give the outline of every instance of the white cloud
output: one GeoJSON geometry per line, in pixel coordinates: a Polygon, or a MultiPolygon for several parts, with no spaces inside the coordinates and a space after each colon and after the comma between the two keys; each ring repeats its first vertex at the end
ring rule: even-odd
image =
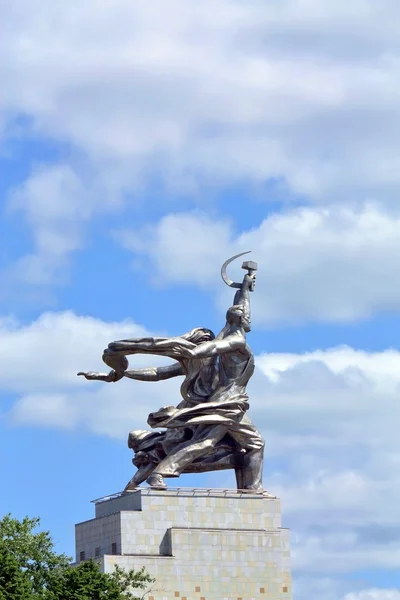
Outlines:
{"type": "Polygon", "coordinates": [[[330,577],[319,577],[300,576],[295,579],[293,592],[296,599],[307,600],[318,598],[318,600],[400,600],[400,591],[397,589],[374,588],[348,592],[347,590],[354,585],[354,582],[341,579],[340,580],[330,577]]]}
{"type": "Polygon", "coordinates": [[[320,577],[316,576],[310,577],[308,576],[298,575],[293,583],[293,597],[297,599],[304,600],[318,599],[319,600],[343,600],[343,595],[348,589],[348,585],[343,580],[339,580],[332,577],[328,577],[323,574],[320,577]]]}
{"type": "Polygon", "coordinates": [[[0,361],[3,365],[0,377],[3,390],[18,393],[35,393],[51,390],[69,387],[76,386],[80,387],[82,382],[76,378],[76,373],[81,370],[85,370],[85,364],[89,361],[95,363],[91,369],[89,364],[87,370],[96,370],[96,363],[100,370],[105,370],[101,357],[102,352],[109,342],[115,339],[145,335],[147,330],[131,321],[119,323],[105,323],[94,318],[78,316],[71,312],[62,313],[44,313],[36,321],[22,326],[15,321],[7,319],[0,322],[0,361]]]}
{"type": "MultiPolygon", "coordinates": [[[[134,201],[155,180],[175,195],[182,194],[200,206],[205,191],[212,196],[220,189],[239,183],[255,184],[258,195],[266,196],[263,183],[273,180],[284,196],[293,192],[313,202],[356,205],[368,198],[395,209],[400,176],[398,143],[400,117],[398,20],[400,8],[396,0],[325,1],[322,6],[315,0],[270,2],[227,0],[206,0],[196,4],[183,0],[117,0],[111,5],[104,0],[44,1],[37,7],[27,0],[16,0],[3,6],[4,33],[0,117],[6,139],[43,139],[63,144],[63,164],[36,169],[13,197],[32,230],[33,250],[14,265],[8,278],[38,284],[63,282],[70,255],[84,246],[84,224],[119,203],[134,201]]],[[[298,224],[301,230],[291,240],[277,239],[273,218],[241,242],[253,241],[267,258],[276,292],[267,306],[266,322],[289,318],[350,319],[398,306],[396,278],[382,265],[398,236],[398,223],[379,211],[355,211],[344,214],[303,212],[285,220],[290,234],[298,224]],[[315,290],[316,294],[285,294],[288,285],[315,290]],[[365,264],[369,263],[376,285],[366,285],[365,264]],[[346,238],[343,248],[337,244],[337,237],[343,227],[346,238]],[[366,233],[368,214],[376,221],[371,231],[366,233]],[[362,264],[366,244],[368,259],[362,264]],[[325,275],[333,268],[331,280],[325,275]]],[[[231,244],[228,223],[214,223],[210,245],[200,242],[199,255],[209,257],[231,244]]],[[[186,269],[168,267],[176,280],[183,281],[195,250],[185,251],[186,269]]],[[[284,225],[278,214],[275,226],[284,225]]]]}
{"type": "MultiPolygon", "coordinates": [[[[125,231],[120,237],[124,246],[151,259],[155,269],[157,281],[185,283],[193,283],[221,291],[224,287],[218,282],[220,266],[227,256],[252,248],[252,258],[260,263],[256,290],[252,297],[254,323],[272,326],[281,322],[328,321],[349,321],[368,317],[379,312],[400,310],[400,270],[396,257],[400,252],[400,216],[385,211],[375,204],[367,204],[359,208],[336,206],[321,208],[298,208],[278,214],[273,214],[256,227],[237,235],[227,220],[218,220],[200,213],[179,213],[167,215],[157,223],[129,236],[125,231]]],[[[225,309],[230,292],[225,291],[220,303],[225,309]]],[[[236,278],[242,277],[236,264],[236,278]]],[[[235,265],[231,269],[235,274],[235,265]]]]}
{"type": "Polygon", "coordinates": [[[400,590],[396,589],[382,589],[374,588],[367,590],[363,590],[359,592],[346,594],[343,600],[400,600],[400,590]]]}
{"type": "MultiPolygon", "coordinates": [[[[90,317],[80,317],[71,312],[59,313],[46,313],[29,325],[21,325],[12,319],[0,320],[0,361],[2,365],[0,380],[3,398],[11,396],[17,399],[8,414],[8,418],[15,424],[66,428],[84,427],[92,432],[122,439],[127,436],[127,428],[145,427],[148,413],[167,403],[166,391],[170,391],[172,397],[179,396],[179,382],[164,382],[165,385],[136,382],[133,389],[131,381],[122,381],[117,384],[99,384],[76,377],[79,371],[95,371],[108,372],[109,368],[100,361],[102,352],[109,342],[118,339],[148,335],[147,330],[131,321],[116,323],[106,323],[90,317]]],[[[148,358],[138,355],[129,362],[139,367],[148,365],[148,358]]],[[[152,363],[163,364],[163,359],[153,357],[152,363]]]]}
{"type": "Polygon", "coordinates": [[[7,216],[22,220],[28,225],[28,232],[31,238],[28,243],[32,248],[31,252],[25,253],[2,275],[13,284],[21,283],[36,285],[64,283],[71,256],[86,246],[86,226],[89,221],[111,210],[118,210],[121,199],[116,187],[112,184],[108,185],[103,181],[101,186],[87,174],[81,166],[74,164],[69,166],[65,161],[57,164],[36,166],[30,176],[17,187],[9,191],[6,197],[6,208],[7,216]]]}
{"type": "Polygon", "coordinates": [[[355,571],[377,569],[398,572],[400,567],[399,550],[400,528],[400,480],[399,476],[400,446],[397,425],[400,417],[398,404],[400,353],[396,351],[369,353],[344,347],[300,355],[265,354],[257,358],[258,367],[269,377],[265,382],[257,372],[250,393],[253,419],[262,427],[267,443],[265,486],[282,497],[285,525],[292,528],[292,560],[300,597],[309,598],[311,591],[318,591],[318,597],[328,600],[359,598],[345,593],[354,587],[354,581],[346,577],[355,571]],[[320,589],[316,584],[323,575],[328,579],[320,581],[320,589]],[[331,578],[337,585],[329,584],[331,578]]]}
{"type": "MultiPolygon", "coordinates": [[[[214,270],[216,257],[222,261],[226,260],[226,249],[230,246],[232,235],[230,224],[228,220],[215,220],[200,212],[195,213],[171,214],[166,216],[155,226],[148,226],[138,231],[125,230],[115,235],[116,239],[120,241],[124,247],[136,253],[150,258],[156,270],[156,276],[152,276],[153,269],[145,271],[153,278],[153,282],[162,284],[168,281],[176,283],[194,283],[201,286],[208,286],[214,270]]],[[[135,265],[141,265],[138,259],[135,265]]]]}
{"type": "Polygon", "coordinates": [[[18,216],[22,214],[28,225],[32,236],[33,252],[21,256],[8,275],[12,280],[33,284],[48,284],[63,280],[64,269],[71,254],[83,247],[82,225],[92,216],[93,207],[89,197],[85,195],[85,190],[79,178],[69,166],[61,164],[47,168],[39,168],[18,188],[11,192],[8,201],[9,212],[18,216]]]}
{"type": "Polygon", "coordinates": [[[7,131],[13,131],[13,117],[27,116],[32,132],[69,143],[100,167],[107,160],[102,178],[116,177],[120,183],[137,185],[137,178],[158,172],[165,184],[175,190],[228,184],[245,179],[262,182],[270,178],[282,178],[292,190],[316,199],[336,198],[339,192],[354,200],[369,195],[391,200],[399,183],[399,49],[397,24],[400,9],[396,0],[357,0],[350,4],[344,0],[326,0],[322,5],[315,0],[270,2],[226,0],[208,0],[195,4],[182,0],[154,0],[145,3],[135,0],[62,2],[58,0],[44,1],[37,7],[27,0],[17,0],[11,4],[3,3],[4,47],[2,110],[7,131]]]}
{"type": "Polygon", "coordinates": [[[79,414],[77,414],[77,407],[73,399],[69,398],[67,394],[28,394],[21,397],[13,408],[11,414],[14,424],[21,424],[23,425],[59,427],[63,429],[71,429],[75,427],[79,421],[79,414]]]}

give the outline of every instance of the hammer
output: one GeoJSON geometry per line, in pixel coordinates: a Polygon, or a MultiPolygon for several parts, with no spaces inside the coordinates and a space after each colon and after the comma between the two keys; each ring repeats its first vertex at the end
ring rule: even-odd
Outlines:
{"type": "Polygon", "coordinates": [[[258,265],[257,262],[251,261],[244,261],[242,265],[242,269],[247,270],[249,275],[250,275],[258,269],[258,265]]]}

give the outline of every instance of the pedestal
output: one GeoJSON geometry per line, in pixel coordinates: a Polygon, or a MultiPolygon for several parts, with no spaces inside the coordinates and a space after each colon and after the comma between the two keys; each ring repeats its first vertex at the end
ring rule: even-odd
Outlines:
{"type": "Polygon", "coordinates": [[[280,500],[260,495],[249,495],[230,490],[208,490],[183,488],[160,491],[144,488],[128,493],[108,497],[95,501],[95,518],[76,525],[76,550],[77,562],[96,556],[104,572],[111,572],[116,564],[125,569],[144,567],[157,580],[145,596],[146,600],[244,600],[292,600],[291,587],[289,541],[288,530],[281,528],[280,500]]]}

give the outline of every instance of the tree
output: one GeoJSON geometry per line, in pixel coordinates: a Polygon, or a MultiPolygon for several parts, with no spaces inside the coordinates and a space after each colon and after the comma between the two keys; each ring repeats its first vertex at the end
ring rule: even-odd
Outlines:
{"type": "Polygon", "coordinates": [[[25,600],[32,600],[33,597],[30,583],[21,569],[17,559],[6,549],[4,544],[0,540],[0,600],[21,600],[22,598],[25,600]]]}
{"type": "Polygon", "coordinates": [[[51,593],[45,600],[140,600],[133,590],[138,588],[143,590],[154,581],[142,568],[140,571],[125,571],[116,566],[114,572],[110,574],[101,572],[97,563],[93,560],[89,560],[81,563],[75,567],[69,567],[60,571],[57,581],[53,581],[50,589],[51,593]]]}
{"type": "Polygon", "coordinates": [[[139,600],[134,594],[134,588],[144,590],[154,580],[142,569],[138,571],[125,571],[117,567],[112,574],[102,573],[96,561],[86,561],[75,567],[70,566],[70,559],[64,554],[57,554],[49,532],[34,532],[40,523],[39,519],[25,517],[22,522],[7,515],[0,522],[0,600],[139,600]]]}
{"type": "Polygon", "coordinates": [[[0,594],[4,592],[4,586],[23,586],[26,593],[19,598],[43,598],[53,576],[58,570],[68,568],[69,560],[66,555],[55,553],[52,540],[48,532],[34,532],[40,522],[37,518],[31,519],[27,517],[20,521],[7,514],[0,522],[0,541],[5,572],[3,574],[5,581],[0,588],[0,594]],[[17,568],[19,573],[18,577],[13,573],[17,568]]]}

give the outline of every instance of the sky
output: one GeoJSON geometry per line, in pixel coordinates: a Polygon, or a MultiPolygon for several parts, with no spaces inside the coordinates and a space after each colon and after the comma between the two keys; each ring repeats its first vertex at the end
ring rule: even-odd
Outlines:
{"type": "MultiPolygon", "coordinates": [[[[266,439],[264,486],[282,500],[283,526],[290,527],[295,599],[302,600],[400,600],[400,207],[400,5],[397,0],[204,0],[195,3],[188,0],[41,0],[0,0],[2,31],[0,115],[0,422],[1,514],[40,516],[43,528],[51,530],[58,551],[74,554],[74,524],[94,516],[90,500],[121,490],[132,475],[131,456],[126,444],[128,430],[145,427],[148,413],[179,401],[179,381],[146,383],[123,380],[115,384],[89,382],[75,376],[79,370],[103,370],[101,350],[113,340],[147,334],[177,335],[201,325],[219,332],[233,295],[220,279],[220,266],[229,256],[250,249],[259,266],[256,292],[252,296],[252,332],[247,336],[256,356],[256,372],[249,386],[250,415],[266,439]]],[[[217,474],[183,475],[179,485],[193,487],[234,487],[234,474],[226,471],[223,482],[217,474]]],[[[240,263],[230,266],[230,277],[241,277],[240,263]]],[[[131,365],[146,366],[145,357],[135,357],[131,365]]]]}

